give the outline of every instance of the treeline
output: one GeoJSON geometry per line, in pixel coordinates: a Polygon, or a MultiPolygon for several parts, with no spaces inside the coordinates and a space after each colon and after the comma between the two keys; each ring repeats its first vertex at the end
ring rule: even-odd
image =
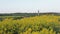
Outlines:
{"type": "MultiPolygon", "coordinates": [[[[12,13],[8,14],[0,14],[0,16],[37,16],[38,14],[38,13],[12,13]]],[[[56,15],[60,16],[60,13],[39,13],[39,16],[40,15],[50,15],[48,14],[52,15],[51,14],[58,16],[56,15]]]]}

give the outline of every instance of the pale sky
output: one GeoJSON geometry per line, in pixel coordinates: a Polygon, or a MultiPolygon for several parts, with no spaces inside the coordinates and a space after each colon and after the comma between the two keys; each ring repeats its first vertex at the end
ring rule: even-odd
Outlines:
{"type": "Polygon", "coordinates": [[[40,12],[58,12],[59,14],[60,10],[60,0],[0,0],[0,13],[9,13],[22,12],[26,12],[24,13],[29,12],[27,13],[32,12],[37,12],[38,9],[40,12]]]}

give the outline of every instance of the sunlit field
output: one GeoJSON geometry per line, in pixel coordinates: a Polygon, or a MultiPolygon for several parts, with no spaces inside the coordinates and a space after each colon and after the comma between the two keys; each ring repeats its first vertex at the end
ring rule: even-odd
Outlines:
{"type": "Polygon", "coordinates": [[[28,17],[22,17],[22,18],[19,16],[14,18],[14,15],[13,17],[9,16],[10,17],[4,16],[6,17],[8,18],[1,17],[0,15],[0,18],[4,18],[5,19],[1,19],[0,22],[0,34],[60,34],[60,16],[48,15],[42,15],[40,16],[28,17]]]}

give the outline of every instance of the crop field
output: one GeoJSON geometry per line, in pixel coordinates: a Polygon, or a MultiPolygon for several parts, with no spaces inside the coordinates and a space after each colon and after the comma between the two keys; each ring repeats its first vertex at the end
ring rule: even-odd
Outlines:
{"type": "Polygon", "coordinates": [[[0,34],[60,34],[60,16],[48,15],[42,15],[40,16],[29,17],[25,17],[17,16],[18,17],[14,16],[0,16],[0,34]]]}

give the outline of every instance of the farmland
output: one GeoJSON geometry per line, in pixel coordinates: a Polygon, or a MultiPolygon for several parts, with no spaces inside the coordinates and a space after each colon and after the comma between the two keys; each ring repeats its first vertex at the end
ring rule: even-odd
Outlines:
{"type": "Polygon", "coordinates": [[[25,17],[17,16],[0,16],[0,18],[3,18],[1,19],[0,20],[0,34],[60,34],[60,16],[55,15],[51,14],[49,15],[42,15],[36,16],[38,15],[32,16],[30,15],[29,17],[25,17]]]}

